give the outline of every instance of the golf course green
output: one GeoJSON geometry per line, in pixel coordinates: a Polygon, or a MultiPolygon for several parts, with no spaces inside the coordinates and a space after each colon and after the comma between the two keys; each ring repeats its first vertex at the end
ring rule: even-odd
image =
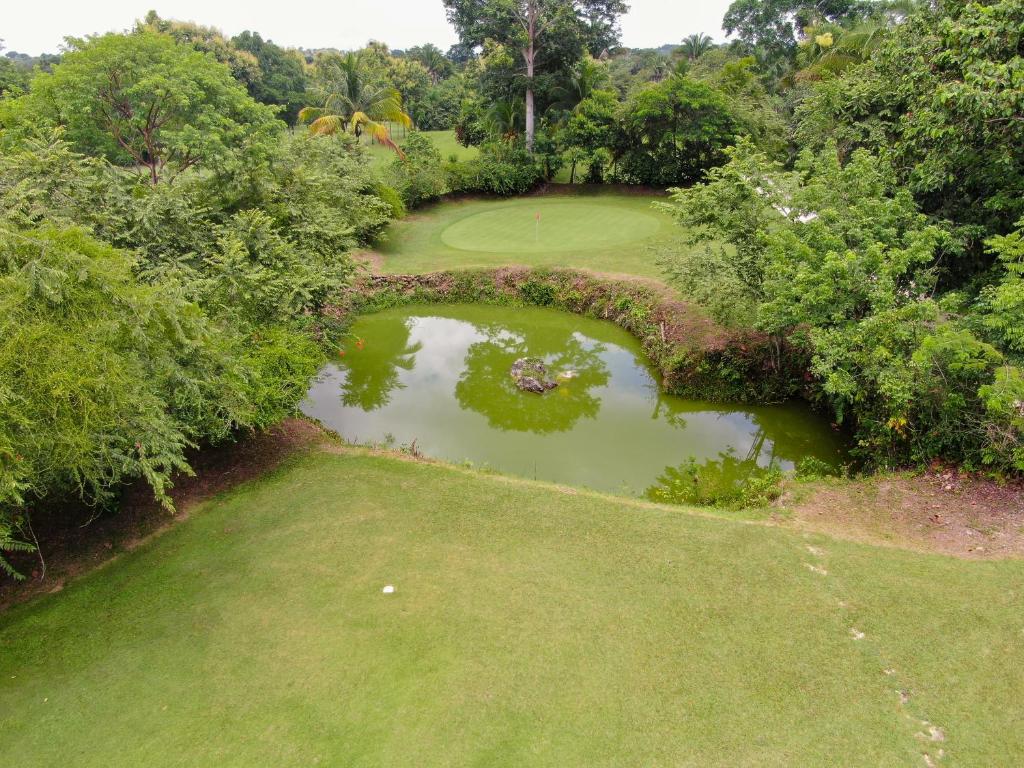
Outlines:
{"type": "Polygon", "coordinates": [[[1024,574],[1018,561],[979,562],[846,542],[779,527],[402,459],[328,447],[307,449],[279,469],[206,503],[160,537],[52,594],[0,615],[0,759],[9,767],[232,766],[922,766],[1009,766],[1024,763],[1021,702],[1024,698],[1024,574]]]}
{"type": "Polygon", "coordinates": [[[570,193],[559,192],[498,201],[477,199],[442,202],[425,208],[391,225],[375,248],[376,266],[381,272],[413,274],[453,268],[513,265],[578,267],[603,272],[657,278],[662,276],[657,263],[657,245],[678,237],[680,231],[669,216],[653,206],[660,197],[647,194],[624,194],[612,192],[570,193]]]}

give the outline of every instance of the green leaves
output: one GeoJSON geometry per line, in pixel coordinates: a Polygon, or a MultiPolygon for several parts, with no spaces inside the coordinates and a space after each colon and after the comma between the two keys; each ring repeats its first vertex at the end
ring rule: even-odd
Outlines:
{"type": "Polygon", "coordinates": [[[616,178],[629,183],[662,186],[691,183],[701,179],[706,171],[725,161],[725,148],[732,144],[738,131],[724,94],[707,84],[676,75],[658,84],[653,84],[637,91],[622,108],[621,121],[612,149],[617,159],[616,178]]]}
{"type": "Polygon", "coordinates": [[[151,185],[173,180],[179,173],[198,166],[216,169],[233,150],[253,146],[257,138],[267,139],[279,131],[281,124],[274,119],[273,111],[254,102],[222,63],[186,45],[178,45],[171,36],[143,29],[131,35],[110,34],[88,40],[66,54],[52,73],[40,73],[33,79],[25,119],[43,119],[46,124],[64,126],[69,143],[86,154],[104,157],[114,164],[144,172],[151,185]]]}
{"type": "MultiPolygon", "coordinates": [[[[756,151],[749,142],[739,142],[726,165],[710,172],[706,183],[675,192],[667,207],[688,228],[690,249],[669,255],[666,263],[675,284],[724,322],[752,324],[811,353],[812,395],[831,406],[839,421],[854,428],[859,456],[873,463],[892,465],[943,458],[1007,469],[1016,466],[1017,424],[1004,396],[990,408],[983,401],[1006,357],[996,346],[971,332],[978,320],[952,316],[952,301],[943,306],[934,299],[936,258],[948,247],[950,235],[924,218],[888,163],[859,149],[841,164],[835,146],[799,157],[796,172],[787,172],[756,151]]],[[[1024,293],[1018,271],[987,292],[982,323],[1012,348],[1024,326],[1024,293]]],[[[1013,235],[992,239],[991,245],[1014,270],[1021,260],[1020,239],[1013,235]]]]}

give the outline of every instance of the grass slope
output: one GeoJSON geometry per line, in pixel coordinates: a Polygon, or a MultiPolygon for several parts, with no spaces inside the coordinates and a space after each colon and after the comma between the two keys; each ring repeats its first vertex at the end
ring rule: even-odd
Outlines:
{"type": "Polygon", "coordinates": [[[313,450],[262,479],[215,499],[168,533],[65,589],[0,617],[0,756],[5,765],[147,766],[716,765],[923,765],[926,750],[938,765],[1010,765],[1024,762],[1024,620],[1020,611],[1024,573],[1021,562],[971,562],[806,536],[792,531],[358,452],[337,455],[313,450]]]}
{"type": "Polygon", "coordinates": [[[607,192],[574,195],[556,194],[499,200],[471,200],[444,202],[426,208],[392,225],[376,249],[382,258],[381,272],[411,274],[467,267],[491,267],[511,264],[531,266],[564,266],[658,278],[662,276],[652,247],[678,235],[680,231],[669,216],[651,207],[656,196],[607,192]],[[536,227],[536,214],[541,216],[539,231],[536,227]]]}

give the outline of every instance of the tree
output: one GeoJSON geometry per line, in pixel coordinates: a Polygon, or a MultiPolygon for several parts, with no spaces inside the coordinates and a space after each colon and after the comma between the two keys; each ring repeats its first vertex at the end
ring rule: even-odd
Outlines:
{"type": "Polygon", "coordinates": [[[213,169],[239,149],[256,147],[262,139],[277,133],[282,124],[275,120],[272,111],[254,102],[226,68],[210,57],[159,33],[144,31],[128,35],[112,34],[77,42],[50,74],[40,73],[33,79],[23,114],[29,120],[43,120],[65,127],[67,140],[86,154],[101,156],[120,166],[144,170],[152,186],[165,179],[171,181],[190,168],[204,166],[213,169]]]}
{"type": "Polygon", "coordinates": [[[245,31],[231,39],[235,47],[254,56],[259,65],[259,74],[250,82],[246,83],[251,96],[261,103],[281,106],[285,117],[289,123],[295,123],[299,111],[307,102],[306,90],[307,86],[304,62],[298,52],[286,50],[268,40],[264,40],[257,32],[245,31]]]}
{"type": "Polygon", "coordinates": [[[539,71],[555,71],[566,68],[581,57],[589,36],[597,29],[603,36],[617,39],[616,29],[618,17],[629,9],[623,0],[444,0],[449,21],[454,25],[464,45],[481,46],[487,38],[498,42],[517,52],[523,63],[525,98],[525,128],[527,149],[532,153],[535,133],[535,79],[539,71]]]}
{"type": "MultiPolygon", "coordinates": [[[[0,97],[8,93],[20,93],[27,87],[29,78],[27,69],[19,65],[9,58],[4,57],[0,59],[0,97]]],[[[0,53],[4,48],[2,39],[0,42],[0,53]]]]}
{"type": "Polygon", "coordinates": [[[408,137],[403,146],[405,158],[395,157],[384,171],[384,179],[391,187],[399,192],[406,206],[411,209],[438,198],[449,191],[445,176],[440,153],[429,137],[418,131],[408,137]]]}
{"type": "Polygon", "coordinates": [[[602,170],[600,154],[613,143],[617,121],[618,103],[613,93],[606,91],[596,91],[585,99],[579,102],[564,123],[560,135],[561,144],[568,151],[570,166],[570,184],[575,182],[577,165],[581,162],[588,162],[590,166],[589,179],[599,179],[602,170]]]}
{"type": "Polygon", "coordinates": [[[405,56],[419,63],[427,70],[434,85],[451,74],[453,67],[452,63],[437,46],[429,43],[424,45],[412,47],[406,51],[405,56]]]}
{"type": "Polygon", "coordinates": [[[333,53],[323,53],[316,59],[314,90],[321,94],[323,107],[304,107],[299,114],[300,122],[309,122],[312,134],[329,135],[348,130],[358,138],[367,130],[378,141],[401,155],[401,151],[391,138],[387,122],[393,122],[410,127],[412,121],[403,108],[401,94],[394,87],[367,80],[360,55],[351,52],[343,56],[333,53]]]}
{"type": "Polygon", "coordinates": [[[690,35],[684,39],[678,51],[690,61],[696,61],[714,46],[714,40],[709,36],[702,33],[696,33],[690,35]]]}
{"type": "Polygon", "coordinates": [[[845,155],[859,147],[889,158],[925,212],[956,223],[969,247],[964,257],[947,261],[947,268],[966,274],[989,268],[993,260],[983,253],[982,240],[991,235],[1008,233],[1024,212],[1024,91],[1020,86],[1021,30],[1024,26],[1024,6],[1017,0],[1000,0],[986,5],[950,3],[913,14],[889,32],[869,61],[817,84],[812,95],[797,109],[797,138],[804,146],[821,147],[834,138],[845,155]]]}
{"type": "Polygon", "coordinates": [[[613,148],[617,164],[616,173],[626,183],[666,186],[698,181],[706,170],[724,162],[724,151],[735,139],[737,127],[724,94],[707,84],[676,75],[661,83],[648,85],[635,93],[623,107],[622,118],[613,148]]]}
{"type": "Polygon", "coordinates": [[[798,37],[804,28],[820,20],[836,22],[853,18],[870,11],[873,4],[870,0],[768,0],[734,0],[728,8],[723,20],[723,28],[729,36],[735,34],[743,43],[758,50],[765,61],[791,60],[795,53],[798,37]]]}
{"type": "MultiPolygon", "coordinates": [[[[1002,351],[970,330],[971,319],[958,316],[950,303],[936,300],[934,266],[949,235],[924,217],[888,162],[859,149],[842,162],[834,144],[819,153],[803,152],[793,173],[756,152],[750,142],[742,142],[730,154],[730,163],[710,173],[706,183],[674,192],[670,209],[705,248],[678,252],[669,258],[675,282],[694,300],[707,303],[716,316],[751,324],[808,352],[815,396],[832,407],[838,421],[852,425],[856,433],[855,454],[887,466],[943,458],[1008,467],[1020,461],[1019,430],[1024,420],[1011,398],[1020,392],[1020,375],[998,372],[1007,362],[1002,351]],[[730,317],[733,307],[718,297],[725,284],[749,310],[747,317],[730,317]]],[[[990,298],[993,340],[1015,342],[1005,332],[1019,314],[1019,297],[998,290],[990,298]]],[[[1012,273],[1021,256],[1018,237],[991,241],[1012,273]]],[[[1004,286],[1016,294],[1011,274],[1004,286]]]]}
{"type": "Polygon", "coordinates": [[[235,79],[248,87],[260,77],[260,65],[251,53],[236,47],[231,41],[227,40],[219,30],[187,21],[180,21],[160,18],[156,12],[151,10],[142,21],[136,23],[136,31],[151,31],[167,34],[181,44],[189,45],[202,52],[211,54],[215,59],[228,67],[235,79]]]}
{"type": "Polygon", "coordinates": [[[573,111],[580,103],[602,88],[606,86],[609,80],[607,68],[603,63],[586,55],[572,67],[552,90],[552,102],[549,108],[569,112],[573,111]]]}

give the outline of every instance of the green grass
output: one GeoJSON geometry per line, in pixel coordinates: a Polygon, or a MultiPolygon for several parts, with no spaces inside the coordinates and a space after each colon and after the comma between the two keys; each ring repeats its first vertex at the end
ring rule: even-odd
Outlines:
{"type": "MultiPolygon", "coordinates": [[[[475,147],[464,147],[457,140],[453,130],[446,131],[424,131],[423,134],[431,139],[441,154],[442,159],[446,162],[454,155],[457,163],[475,158],[479,153],[479,149],[475,147]]],[[[376,165],[386,163],[395,157],[395,152],[379,144],[371,142],[368,136],[364,136],[362,141],[370,155],[372,163],[376,165]]],[[[392,127],[392,134],[398,144],[402,145],[405,135],[400,127],[392,127]]]]}
{"type": "Polygon", "coordinates": [[[654,252],[657,245],[679,235],[680,231],[669,216],[655,209],[652,204],[658,198],[652,195],[615,193],[610,191],[584,194],[555,194],[500,200],[471,200],[444,202],[423,209],[392,225],[376,249],[381,256],[383,273],[419,273],[463,267],[490,267],[512,264],[532,266],[564,266],[658,278],[662,277],[654,252]]]}
{"type": "Polygon", "coordinates": [[[818,766],[922,765],[926,749],[938,765],[1005,766],[1024,763],[1024,569],[1020,562],[971,562],[812,537],[790,530],[384,457],[314,452],[207,504],[169,532],[55,594],[0,615],[0,760],[8,766],[495,766],[818,766]],[[942,743],[920,738],[923,719],[945,731],[942,743]],[[910,691],[902,706],[896,689],[910,691]]]}

